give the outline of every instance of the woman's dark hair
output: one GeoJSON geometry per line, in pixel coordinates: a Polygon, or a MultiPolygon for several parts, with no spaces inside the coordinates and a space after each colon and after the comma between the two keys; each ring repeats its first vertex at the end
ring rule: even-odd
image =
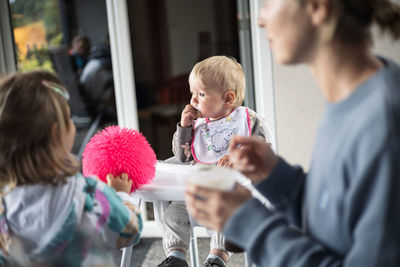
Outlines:
{"type": "Polygon", "coordinates": [[[400,39],[400,6],[388,0],[332,0],[333,9],[337,12],[337,23],[334,35],[339,41],[355,43],[367,43],[371,42],[371,36],[370,29],[373,24],[376,24],[380,28],[382,32],[387,32],[395,39],[400,39]]]}

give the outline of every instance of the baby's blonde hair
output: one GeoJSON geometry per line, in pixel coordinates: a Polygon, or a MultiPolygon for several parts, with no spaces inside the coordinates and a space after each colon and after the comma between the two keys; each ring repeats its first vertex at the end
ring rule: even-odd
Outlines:
{"type": "Polygon", "coordinates": [[[61,141],[61,133],[69,129],[70,125],[67,100],[63,94],[63,88],[59,79],[48,71],[34,71],[26,73],[17,73],[4,80],[0,85],[0,190],[7,186],[11,187],[26,184],[55,184],[66,181],[66,177],[73,175],[79,170],[79,165],[69,152],[64,150],[61,141]],[[54,84],[58,87],[53,89],[47,85],[49,83],[54,84]],[[56,138],[54,138],[54,127],[56,131],[56,138]]]}
{"type": "Polygon", "coordinates": [[[197,82],[201,83],[206,88],[220,89],[224,93],[231,90],[235,95],[234,107],[242,105],[245,94],[245,78],[243,70],[240,64],[235,59],[224,56],[212,56],[197,63],[192,70],[189,77],[189,83],[191,87],[197,82]]]}

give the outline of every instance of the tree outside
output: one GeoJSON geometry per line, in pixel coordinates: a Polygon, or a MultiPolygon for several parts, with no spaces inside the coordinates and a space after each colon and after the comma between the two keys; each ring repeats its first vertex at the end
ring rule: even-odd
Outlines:
{"type": "Polygon", "coordinates": [[[14,30],[15,47],[17,52],[19,70],[23,72],[39,68],[43,68],[48,70],[53,71],[48,51],[48,47],[61,45],[63,37],[62,34],[58,2],[57,0],[10,0],[11,11],[14,30]]]}

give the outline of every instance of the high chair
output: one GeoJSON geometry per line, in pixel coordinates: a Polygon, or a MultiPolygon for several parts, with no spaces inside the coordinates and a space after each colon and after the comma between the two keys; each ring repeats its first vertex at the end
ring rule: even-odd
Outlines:
{"type": "MultiPolygon", "coordinates": [[[[156,173],[155,178],[151,184],[143,186],[131,195],[136,199],[140,199],[143,201],[153,202],[155,223],[162,228],[163,222],[164,211],[171,201],[184,201],[185,182],[184,177],[194,171],[195,166],[185,165],[179,165],[177,169],[177,164],[170,164],[176,162],[174,157],[163,162],[157,162],[156,173]]],[[[191,220],[190,241],[189,246],[190,250],[191,266],[194,267],[199,267],[197,239],[194,229],[196,227],[203,227],[196,223],[192,218],[191,220]]],[[[132,250],[132,245],[123,249],[123,252],[120,267],[128,267],[130,263],[132,250]]],[[[245,266],[250,267],[248,260],[245,253],[245,266]]]]}

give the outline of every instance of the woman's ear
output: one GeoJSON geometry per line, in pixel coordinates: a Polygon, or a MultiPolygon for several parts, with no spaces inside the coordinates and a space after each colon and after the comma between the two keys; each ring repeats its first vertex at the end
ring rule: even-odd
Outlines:
{"type": "Polygon", "coordinates": [[[332,11],[332,4],[331,0],[307,0],[307,11],[309,14],[313,25],[318,26],[323,24],[329,21],[332,11]]]}
{"type": "Polygon", "coordinates": [[[232,91],[227,91],[226,93],[225,91],[224,98],[224,103],[228,108],[228,106],[232,106],[234,104],[236,96],[234,92],[232,91]]]}

